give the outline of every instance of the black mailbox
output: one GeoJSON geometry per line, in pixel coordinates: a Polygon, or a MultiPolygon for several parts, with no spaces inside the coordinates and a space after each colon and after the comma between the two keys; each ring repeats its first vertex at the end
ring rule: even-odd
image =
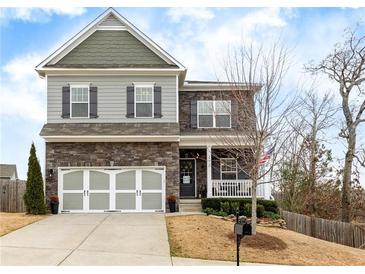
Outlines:
{"type": "Polygon", "coordinates": [[[252,228],[250,223],[235,223],[234,229],[234,233],[237,235],[242,236],[248,235],[252,235],[252,228]]]}
{"type": "Polygon", "coordinates": [[[252,227],[250,223],[245,223],[243,226],[243,235],[252,235],[252,227]]]}
{"type": "Polygon", "coordinates": [[[244,224],[240,223],[236,223],[234,227],[234,232],[235,234],[240,236],[244,236],[244,224]]]}

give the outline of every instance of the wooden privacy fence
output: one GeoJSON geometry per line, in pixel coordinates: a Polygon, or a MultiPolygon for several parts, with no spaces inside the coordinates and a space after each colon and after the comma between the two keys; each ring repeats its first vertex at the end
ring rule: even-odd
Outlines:
{"type": "Polygon", "coordinates": [[[0,179],[0,212],[25,212],[25,207],[23,199],[23,197],[25,190],[26,183],[22,180],[18,180],[0,179]]]}
{"type": "Polygon", "coordinates": [[[303,215],[282,210],[281,214],[286,223],[288,229],[310,236],[320,239],[357,248],[365,248],[365,229],[358,226],[354,224],[337,221],[333,220],[329,220],[320,218],[303,215]]]}

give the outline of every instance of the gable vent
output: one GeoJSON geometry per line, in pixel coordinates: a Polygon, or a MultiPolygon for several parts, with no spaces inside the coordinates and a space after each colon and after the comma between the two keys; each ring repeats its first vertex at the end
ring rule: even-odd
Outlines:
{"type": "Polygon", "coordinates": [[[126,26],[123,23],[112,14],[111,14],[103,20],[99,25],[100,26],[106,27],[107,26],[126,26]]]}

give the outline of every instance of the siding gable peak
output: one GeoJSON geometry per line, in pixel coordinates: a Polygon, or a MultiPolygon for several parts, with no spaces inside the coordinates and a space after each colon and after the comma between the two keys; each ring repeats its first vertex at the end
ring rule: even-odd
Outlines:
{"type": "MultiPolygon", "coordinates": [[[[92,22],[53,53],[49,56],[36,67],[36,70],[41,77],[45,76],[49,70],[57,68],[57,65],[60,61],[88,38],[98,31],[104,31],[127,32],[142,44],[146,48],[149,50],[149,57],[152,57],[151,52],[156,57],[163,66],[159,67],[154,63],[150,64],[147,62],[146,66],[142,66],[142,68],[169,68],[178,69],[183,73],[183,77],[185,78],[186,68],[154,42],[125,18],[121,15],[113,8],[109,8],[92,22]]],[[[118,67],[116,64],[110,65],[113,60],[113,56],[108,56],[106,50],[106,59],[111,60],[99,68],[113,68],[118,67]]],[[[63,64],[62,68],[94,68],[92,67],[87,67],[67,66],[68,64],[63,64]]],[[[89,66],[93,64],[85,64],[89,66]]],[[[132,66],[136,64],[128,64],[132,66]]]]}

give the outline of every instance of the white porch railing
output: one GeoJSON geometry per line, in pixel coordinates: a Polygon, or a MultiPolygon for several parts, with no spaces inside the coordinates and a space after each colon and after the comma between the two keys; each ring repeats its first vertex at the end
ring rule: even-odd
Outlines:
{"type": "MultiPolygon", "coordinates": [[[[212,180],[212,197],[227,197],[231,198],[244,197],[251,197],[252,195],[252,181],[250,180],[212,180]]],[[[261,183],[261,185],[258,185],[256,193],[257,193],[257,197],[264,197],[264,187],[261,183]]]]}

